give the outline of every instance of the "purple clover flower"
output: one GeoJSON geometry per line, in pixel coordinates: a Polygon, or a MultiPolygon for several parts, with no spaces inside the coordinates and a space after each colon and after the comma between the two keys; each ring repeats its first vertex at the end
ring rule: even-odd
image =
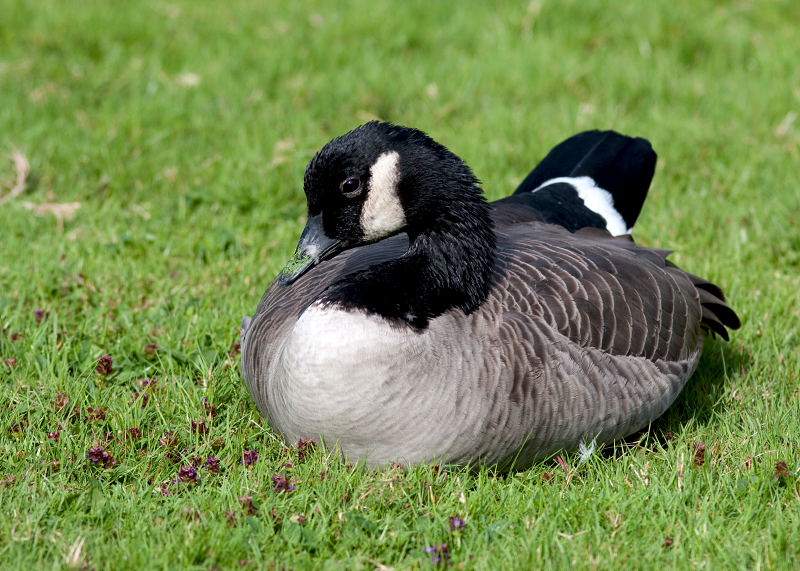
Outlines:
{"type": "Polygon", "coordinates": [[[187,466],[182,466],[178,472],[177,477],[173,481],[173,483],[178,483],[180,482],[190,484],[195,484],[199,482],[199,476],[196,471],[195,467],[191,465],[185,465],[187,466]]]}
{"type": "Polygon", "coordinates": [[[297,444],[296,450],[297,452],[298,462],[302,463],[303,462],[314,453],[315,449],[317,446],[316,442],[312,439],[300,439],[297,444]]]}
{"type": "Polygon", "coordinates": [[[209,428],[206,424],[205,419],[201,418],[201,419],[190,420],[190,426],[187,430],[191,433],[200,435],[204,435],[209,432],[209,428]]]}
{"type": "Polygon", "coordinates": [[[24,434],[26,431],[29,422],[27,417],[22,417],[22,419],[14,423],[9,427],[9,431],[13,434],[24,434]]]}
{"type": "Polygon", "coordinates": [[[60,392],[55,395],[54,400],[50,403],[56,413],[59,413],[66,408],[67,403],[69,399],[68,394],[64,392],[60,392]]]}
{"type": "Polygon", "coordinates": [[[449,516],[449,525],[451,533],[463,530],[465,526],[465,521],[457,516],[449,516]]]}
{"type": "Polygon", "coordinates": [[[427,553],[434,555],[431,558],[431,562],[435,564],[441,563],[448,559],[450,555],[447,549],[447,544],[443,543],[441,544],[434,544],[433,546],[427,547],[423,550],[427,553]]]}
{"type": "Polygon", "coordinates": [[[239,464],[242,464],[248,466],[254,465],[258,459],[258,455],[257,451],[253,450],[245,450],[243,453],[243,460],[239,461],[239,464]]]}
{"type": "Polygon", "coordinates": [[[91,462],[91,465],[97,466],[101,466],[105,469],[113,468],[118,462],[107,452],[105,452],[102,446],[98,446],[94,447],[90,447],[87,452],[86,458],[91,462]]]}
{"type": "Polygon", "coordinates": [[[291,482],[289,477],[283,474],[278,473],[274,475],[271,479],[275,487],[272,488],[273,491],[277,493],[286,493],[291,492],[296,488],[291,482]]]}
{"type": "Polygon", "coordinates": [[[111,356],[107,354],[100,356],[96,368],[96,372],[102,375],[110,375],[113,371],[113,361],[111,356]]]}
{"type": "Polygon", "coordinates": [[[202,403],[207,415],[211,417],[215,417],[217,413],[216,410],[216,405],[209,402],[205,396],[202,399],[202,403]]]}
{"type": "Polygon", "coordinates": [[[142,438],[142,433],[140,427],[127,428],[125,434],[125,438],[131,440],[138,440],[142,438]]]}
{"type": "Polygon", "coordinates": [[[781,482],[788,481],[792,477],[792,473],[789,469],[785,461],[777,461],[775,464],[775,470],[773,480],[780,480],[781,482]]]}
{"type": "Polygon", "coordinates": [[[107,408],[101,407],[94,408],[92,407],[87,407],[87,415],[83,418],[87,422],[92,422],[101,421],[106,419],[106,414],[107,408]]]}
{"type": "Polygon", "coordinates": [[[102,461],[106,458],[107,454],[102,447],[98,446],[99,447],[90,447],[87,452],[86,458],[95,464],[102,461]]]}
{"type": "Polygon", "coordinates": [[[247,515],[254,515],[256,510],[252,497],[248,495],[238,496],[238,500],[242,508],[247,515]]]}
{"type": "Polygon", "coordinates": [[[56,429],[52,432],[48,432],[47,435],[48,438],[53,440],[57,443],[59,442],[60,436],[60,432],[62,429],[62,425],[58,424],[56,429]]]}
{"type": "Polygon", "coordinates": [[[219,471],[220,460],[212,456],[211,456],[204,462],[203,466],[207,468],[210,472],[214,473],[218,473],[219,471]]]}
{"type": "Polygon", "coordinates": [[[177,443],[177,439],[172,431],[166,431],[162,437],[160,437],[158,441],[161,446],[166,447],[174,447],[177,443]]]}
{"type": "Polygon", "coordinates": [[[49,313],[50,312],[47,312],[43,309],[35,309],[34,311],[36,323],[37,327],[41,324],[42,320],[48,317],[49,313]]]}

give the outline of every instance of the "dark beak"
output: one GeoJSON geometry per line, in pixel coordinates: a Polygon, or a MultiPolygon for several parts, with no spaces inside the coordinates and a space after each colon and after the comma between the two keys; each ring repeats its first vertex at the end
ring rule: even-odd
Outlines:
{"type": "Polygon", "coordinates": [[[290,285],[315,266],[321,262],[331,258],[348,247],[342,240],[332,239],[325,235],[322,223],[322,215],[319,214],[310,218],[307,222],[300,239],[294,255],[289,261],[278,277],[278,281],[281,286],[290,285]]]}

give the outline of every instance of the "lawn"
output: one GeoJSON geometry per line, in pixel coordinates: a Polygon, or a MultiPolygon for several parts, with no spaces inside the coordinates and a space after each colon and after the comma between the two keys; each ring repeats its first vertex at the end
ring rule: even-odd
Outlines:
{"type": "Polygon", "coordinates": [[[797,569],[800,565],[800,135],[800,4],[794,0],[715,2],[706,0],[514,2],[349,1],[103,2],[1,0],[0,5],[0,409],[0,569],[397,569],[655,569],[797,569]],[[552,146],[582,129],[609,128],[650,139],[660,156],[655,180],[634,234],[640,244],[673,249],[672,261],[721,285],[744,323],[728,342],[708,339],[698,371],[672,408],[646,431],[581,462],[569,454],[508,476],[428,467],[366,469],[312,445],[287,449],[259,415],[239,375],[238,325],[292,253],[305,219],[302,176],[308,159],[329,139],[375,117],[423,129],[471,164],[491,200],[507,195],[552,146]]]}

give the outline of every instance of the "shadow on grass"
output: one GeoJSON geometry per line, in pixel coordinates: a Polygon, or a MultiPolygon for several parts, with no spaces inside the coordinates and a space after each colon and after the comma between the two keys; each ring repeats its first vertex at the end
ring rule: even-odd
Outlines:
{"type": "MultiPolygon", "coordinates": [[[[727,407],[721,400],[727,383],[736,378],[743,376],[745,370],[753,364],[752,355],[742,346],[733,345],[718,338],[707,342],[696,371],[689,380],[686,386],[673,404],[658,422],[658,428],[678,428],[684,425],[692,418],[698,425],[704,425],[711,421],[715,413],[719,413],[727,407]]],[[[654,422],[653,429],[657,428],[654,422]]]]}

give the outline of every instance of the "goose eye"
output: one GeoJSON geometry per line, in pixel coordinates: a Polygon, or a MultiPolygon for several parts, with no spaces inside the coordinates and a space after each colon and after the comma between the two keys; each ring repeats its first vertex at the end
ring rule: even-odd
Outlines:
{"type": "Polygon", "coordinates": [[[361,183],[359,179],[355,178],[351,178],[344,181],[341,185],[341,190],[344,196],[348,198],[353,198],[359,195],[361,190],[361,183]]]}

